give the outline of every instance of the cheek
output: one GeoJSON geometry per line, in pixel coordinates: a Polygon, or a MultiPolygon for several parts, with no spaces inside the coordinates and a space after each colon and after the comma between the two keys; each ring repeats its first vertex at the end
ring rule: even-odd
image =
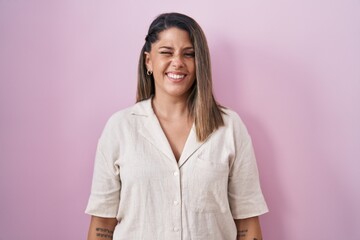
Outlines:
{"type": "Polygon", "coordinates": [[[157,72],[157,74],[163,74],[164,72],[167,68],[167,66],[168,66],[166,62],[160,61],[162,62],[156,62],[156,64],[153,64],[154,73],[155,72],[157,72]]]}
{"type": "Polygon", "coordinates": [[[196,66],[195,65],[195,61],[192,61],[188,63],[188,69],[194,74],[195,74],[196,66]]]}

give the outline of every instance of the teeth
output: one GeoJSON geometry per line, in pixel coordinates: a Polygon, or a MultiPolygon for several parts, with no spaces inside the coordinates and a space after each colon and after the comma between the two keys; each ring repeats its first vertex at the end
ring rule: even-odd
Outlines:
{"type": "Polygon", "coordinates": [[[175,79],[179,79],[184,78],[185,75],[179,75],[171,73],[166,74],[171,78],[175,79]]]}

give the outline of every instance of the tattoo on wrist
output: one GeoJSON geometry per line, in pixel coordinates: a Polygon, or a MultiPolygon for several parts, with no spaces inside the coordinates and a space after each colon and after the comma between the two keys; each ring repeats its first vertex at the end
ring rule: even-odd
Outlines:
{"type": "Polygon", "coordinates": [[[113,231],[110,230],[105,228],[96,228],[96,236],[98,237],[112,239],[113,235],[113,231]]]}
{"type": "MultiPolygon", "coordinates": [[[[248,229],[241,229],[243,230],[238,230],[237,233],[237,239],[240,239],[238,240],[245,238],[248,232],[248,229]]],[[[263,239],[253,238],[253,240],[261,240],[263,239]]]]}
{"type": "Polygon", "coordinates": [[[243,230],[238,230],[237,234],[239,238],[240,237],[245,237],[248,231],[247,229],[241,229],[243,230]]]}

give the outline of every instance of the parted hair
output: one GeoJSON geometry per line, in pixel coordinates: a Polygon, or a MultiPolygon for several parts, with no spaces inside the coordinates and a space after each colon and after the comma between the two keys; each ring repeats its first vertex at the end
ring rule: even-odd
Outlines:
{"type": "Polygon", "coordinates": [[[149,28],[148,33],[145,39],[145,43],[141,51],[138,66],[138,77],[136,103],[148,99],[155,94],[155,85],[153,75],[148,75],[145,60],[145,52],[150,52],[152,44],[158,40],[159,33],[167,29],[174,27],[188,32],[189,36],[194,48],[195,56],[195,60],[196,78],[194,83],[190,90],[189,96],[187,100],[188,108],[190,115],[194,118],[197,137],[198,141],[204,141],[215,130],[224,125],[221,106],[215,100],[212,89],[212,80],[210,56],[207,41],[204,33],[198,23],[190,17],[179,13],[165,13],[158,16],[151,24],[149,28]]]}

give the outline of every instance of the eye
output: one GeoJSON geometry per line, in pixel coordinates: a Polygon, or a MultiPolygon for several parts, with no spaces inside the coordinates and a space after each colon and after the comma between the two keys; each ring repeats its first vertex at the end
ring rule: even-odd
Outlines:
{"type": "Polygon", "coordinates": [[[160,51],[160,54],[165,55],[170,55],[173,53],[169,51],[160,51]]]}
{"type": "Polygon", "coordinates": [[[195,57],[195,52],[190,52],[183,54],[187,57],[191,57],[191,58],[195,57]]]}

